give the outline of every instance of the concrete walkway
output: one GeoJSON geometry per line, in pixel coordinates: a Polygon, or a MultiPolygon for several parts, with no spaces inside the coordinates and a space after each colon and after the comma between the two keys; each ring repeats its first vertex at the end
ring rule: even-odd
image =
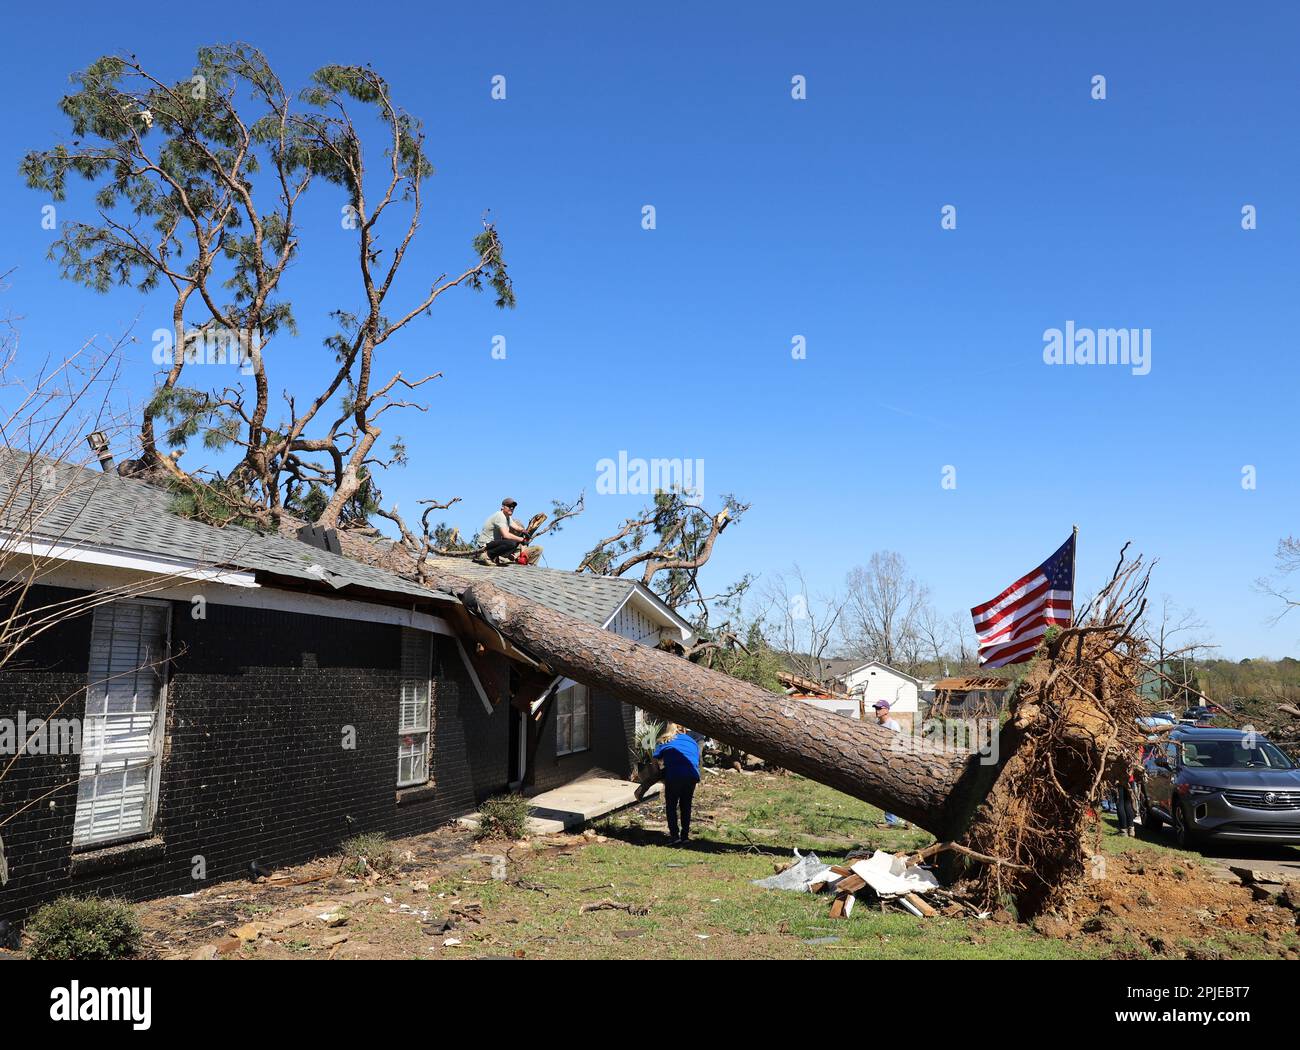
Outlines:
{"type": "MultiPolygon", "coordinates": [[[[591,821],[634,804],[637,783],[610,777],[589,777],[530,797],[530,815],[528,823],[528,835],[554,834],[579,828],[591,821]]],[[[478,827],[478,813],[461,818],[457,823],[470,828],[478,827]]],[[[662,792],[662,784],[653,784],[645,794],[645,798],[653,798],[662,792]]]]}

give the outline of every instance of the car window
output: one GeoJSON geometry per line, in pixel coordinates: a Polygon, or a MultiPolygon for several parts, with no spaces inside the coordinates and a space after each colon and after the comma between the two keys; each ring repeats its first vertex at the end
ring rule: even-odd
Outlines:
{"type": "Polygon", "coordinates": [[[1293,768],[1293,765],[1283,752],[1271,743],[1257,740],[1254,748],[1237,747],[1237,765],[1248,767],[1257,767],[1287,769],[1293,768]]]}
{"type": "Polygon", "coordinates": [[[1294,766],[1279,749],[1267,741],[1255,740],[1253,747],[1246,747],[1243,740],[1213,740],[1187,741],[1183,743],[1183,765],[1190,768],[1231,769],[1266,768],[1289,769],[1294,766]]]}

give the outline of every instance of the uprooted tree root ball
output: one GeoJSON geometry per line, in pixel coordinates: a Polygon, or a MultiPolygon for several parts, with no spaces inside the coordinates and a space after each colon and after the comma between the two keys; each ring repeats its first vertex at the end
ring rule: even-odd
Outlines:
{"type": "Polygon", "coordinates": [[[1049,910],[1066,910],[1083,877],[1098,874],[1089,870],[1099,844],[1094,837],[1088,850],[1089,823],[1097,835],[1101,826],[1087,815],[1106,785],[1124,775],[1141,739],[1135,719],[1143,712],[1139,689],[1145,645],[1131,631],[1144,610],[1148,578],[1139,560],[1126,561],[1123,552],[1112,579],[1073,626],[1051,636],[1015,691],[1000,740],[1004,761],[995,784],[974,817],[962,842],[969,848],[997,860],[968,870],[966,890],[987,909],[1009,908],[1023,921],[1049,910]]]}

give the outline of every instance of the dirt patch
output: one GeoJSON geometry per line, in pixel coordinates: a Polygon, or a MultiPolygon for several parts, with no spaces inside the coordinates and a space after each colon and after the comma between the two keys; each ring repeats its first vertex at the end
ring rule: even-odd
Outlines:
{"type": "MultiPolygon", "coordinates": [[[[451,827],[394,842],[398,862],[391,874],[355,878],[342,873],[339,855],[322,857],[253,882],[225,882],[182,895],[147,901],[139,907],[148,957],[166,959],[233,957],[288,958],[314,955],[343,958],[391,958],[418,954],[453,937],[457,927],[481,923],[481,908],[466,893],[431,893],[432,884],[450,879],[465,889],[510,878],[510,855],[520,844],[476,841],[468,831],[451,827]]],[[[569,835],[559,844],[536,843],[539,852],[558,851],[569,843],[569,835]]]]}
{"type": "Polygon", "coordinates": [[[1104,877],[1082,880],[1067,910],[1043,914],[1032,924],[1039,933],[1067,941],[1100,942],[1110,946],[1114,955],[1155,956],[1174,958],[1217,958],[1224,955],[1225,940],[1239,939],[1239,935],[1250,937],[1261,957],[1300,959],[1300,915],[1280,899],[1282,895],[1256,895],[1249,887],[1213,878],[1204,866],[1160,856],[1124,854],[1105,858],[1104,877]]]}

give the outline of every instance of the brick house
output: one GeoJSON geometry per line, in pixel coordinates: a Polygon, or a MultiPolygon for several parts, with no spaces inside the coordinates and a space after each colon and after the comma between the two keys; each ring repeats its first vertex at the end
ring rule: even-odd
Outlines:
{"type": "MultiPolygon", "coordinates": [[[[58,734],[48,733],[17,759],[0,782],[0,832],[8,878],[0,888],[0,918],[15,918],[58,893],[110,893],[140,899],[248,874],[252,862],[269,867],[301,862],[362,831],[417,834],[474,810],[485,797],[508,789],[545,790],[597,769],[628,776],[634,709],[574,681],[539,681],[531,661],[448,596],[394,572],[293,538],[206,526],[171,513],[169,495],[153,485],[0,451],[0,577],[23,584],[4,599],[29,611],[73,600],[97,604],[41,633],[0,671],[0,770],[42,719],[79,724],[78,746],[43,746],[58,734]]],[[[646,644],[690,638],[689,626],[639,583],[529,566],[482,567],[457,558],[454,568],[646,644]]]]}

